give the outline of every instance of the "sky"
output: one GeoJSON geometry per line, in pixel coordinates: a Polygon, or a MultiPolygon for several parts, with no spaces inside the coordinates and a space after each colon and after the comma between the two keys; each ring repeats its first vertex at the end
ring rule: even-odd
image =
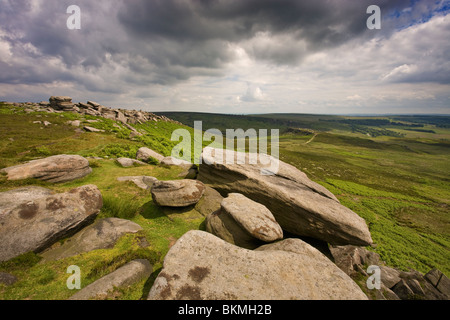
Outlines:
{"type": "Polygon", "coordinates": [[[43,101],[54,95],[71,96],[74,102],[95,101],[109,107],[152,111],[184,111],[240,114],[263,113],[376,114],[450,114],[450,0],[327,0],[97,0],[0,0],[0,101],[43,101]],[[369,29],[366,24],[373,12],[366,13],[369,5],[377,5],[381,11],[381,29],[369,29]],[[66,22],[74,17],[66,8],[76,4],[80,9],[80,29],[69,29],[66,22]]]}

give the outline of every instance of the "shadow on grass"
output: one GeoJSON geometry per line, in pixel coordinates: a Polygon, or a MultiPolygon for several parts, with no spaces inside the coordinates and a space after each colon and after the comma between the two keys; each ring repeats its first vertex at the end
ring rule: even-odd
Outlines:
{"type": "Polygon", "coordinates": [[[154,282],[161,271],[162,269],[162,267],[161,267],[152,272],[152,273],[145,283],[143,288],[142,291],[142,295],[140,299],[141,300],[147,300],[150,290],[154,283],[154,282]]]}
{"type": "Polygon", "coordinates": [[[140,209],[140,215],[146,219],[155,219],[165,217],[172,221],[171,215],[176,214],[181,214],[190,212],[194,207],[194,205],[189,206],[185,207],[161,207],[157,205],[151,200],[143,205],[140,209]]]}

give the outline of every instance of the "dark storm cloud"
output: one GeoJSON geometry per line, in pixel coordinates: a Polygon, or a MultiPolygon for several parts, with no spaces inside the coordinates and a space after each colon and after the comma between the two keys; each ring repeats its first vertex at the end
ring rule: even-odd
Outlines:
{"type": "MultiPolygon", "coordinates": [[[[371,4],[378,4],[386,17],[398,15],[411,4],[409,0],[388,1],[362,0],[319,1],[281,0],[194,0],[190,1],[170,0],[120,0],[98,1],[51,0],[39,1],[13,0],[1,2],[0,13],[1,39],[8,44],[13,57],[10,62],[0,62],[0,83],[50,83],[54,81],[74,81],[91,91],[120,92],[127,90],[127,83],[146,85],[152,83],[168,85],[199,75],[219,76],[226,64],[232,62],[236,57],[230,45],[237,44],[243,47],[252,58],[275,64],[297,64],[306,56],[317,51],[335,47],[354,39],[364,40],[395,28],[387,28],[379,32],[369,32],[366,27],[366,8],[371,4]],[[82,30],[72,31],[66,28],[66,8],[75,3],[82,9],[82,30]],[[97,83],[92,76],[102,76],[104,82],[111,85],[97,83]],[[110,79],[112,71],[118,79],[110,79]]],[[[421,8],[421,12],[433,10],[429,8],[421,8]]],[[[413,8],[409,14],[419,14],[413,8]]],[[[422,1],[431,5],[435,1],[422,1]]]]}
{"type": "MultiPolygon", "coordinates": [[[[155,1],[133,0],[127,2],[123,9],[118,14],[119,21],[124,25],[129,34],[139,39],[145,39],[149,41],[156,41],[162,38],[184,43],[203,43],[207,41],[216,40],[232,42],[239,42],[251,39],[261,32],[265,32],[274,37],[285,34],[292,34],[291,41],[305,41],[308,46],[308,52],[298,52],[299,56],[325,48],[336,46],[356,37],[369,34],[366,25],[367,16],[366,11],[368,6],[375,3],[382,7],[386,14],[407,8],[410,0],[388,1],[361,0],[321,1],[278,0],[239,0],[217,1],[210,0],[200,1],[155,1]]],[[[293,52],[287,53],[285,62],[276,51],[272,60],[271,53],[254,48],[253,52],[256,58],[289,63],[296,60],[292,56],[293,52]]],[[[286,41],[285,46],[288,52],[292,44],[286,41]]]]}

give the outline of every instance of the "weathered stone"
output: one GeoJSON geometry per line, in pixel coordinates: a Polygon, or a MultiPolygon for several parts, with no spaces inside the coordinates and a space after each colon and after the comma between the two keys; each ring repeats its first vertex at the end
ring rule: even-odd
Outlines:
{"type": "Polygon", "coordinates": [[[138,259],[130,262],[111,273],[85,287],[68,299],[71,300],[105,299],[115,288],[125,288],[144,279],[149,277],[152,272],[153,267],[148,260],[138,259]]]}
{"type": "Polygon", "coordinates": [[[401,280],[400,276],[400,272],[396,269],[385,266],[380,266],[381,276],[381,281],[387,288],[391,288],[401,280]]]}
{"type": "Polygon", "coordinates": [[[414,279],[408,279],[410,280],[406,280],[406,283],[416,296],[425,298],[425,293],[422,288],[418,280],[414,279]]]}
{"type": "Polygon", "coordinates": [[[376,253],[368,250],[363,247],[359,247],[351,245],[344,246],[330,246],[330,251],[337,266],[343,270],[346,274],[351,275],[356,266],[368,265],[374,265],[381,266],[381,261],[379,255],[376,253]]]}
{"type": "Polygon", "coordinates": [[[87,104],[95,108],[97,108],[101,105],[99,103],[92,101],[87,101],[87,104]]]}
{"type": "MultiPolygon", "coordinates": [[[[188,299],[234,299],[238,300],[313,299],[342,299],[368,299],[356,283],[317,250],[313,248],[303,249],[309,254],[300,254],[279,250],[253,251],[237,247],[222,240],[206,232],[194,230],[188,232],[179,239],[166,255],[162,270],[156,279],[150,291],[148,299],[153,300],[188,299]]],[[[302,243],[306,248],[310,245],[302,243]]]]}
{"type": "Polygon", "coordinates": [[[205,190],[203,195],[201,199],[199,200],[195,206],[195,209],[205,217],[214,212],[220,209],[221,203],[223,199],[219,192],[218,192],[212,188],[207,186],[205,186],[205,190]]]}
{"type": "Polygon", "coordinates": [[[392,289],[392,290],[400,299],[404,300],[408,300],[413,298],[414,297],[414,293],[410,287],[409,287],[404,279],[403,279],[397,283],[392,289]]]}
{"type": "Polygon", "coordinates": [[[57,155],[46,158],[32,161],[19,165],[0,170],[7,173],[8,180],[18,180],[30,178],[34,178],[45,181],[54,182],[62,182],[71,181],[85,176],[92,172],[92,170],[89,166],[88,160],[78,155],[57,155]]]}
{"type": "Polygon", "coordinates": [[[51,96],[49,99],[49,101],[50,103],[55,102],[71,102],[72,100],[72,98],[67,96],[51,96]]]}
{"type": "Polygon", "coordinates": [[[184,179],[196,179],[196,178],[198,174],[198,170],[196,166],[195,165],[189,168],[186,168],[177,176],[184,179]]]}
{"type": "Polygon", "coordinates": [[[243,248],[250,249],[254,249],[264,244],[264,242],[254,237],[235,221],[234,218],[222,210],[220,209],[217,211],[212,213],[207,216],[205,221],[206,227],[206,231],[220,238],[229,243],[243,248]]]}
{"type": "Polygon", "coordinates": [[[84,103],[80,103],[82,102],[78,103],[78,107],[82,109],[88,109],[92,107],[91,105],[84,103]]]}
{"type": "Polygon", "coordinates": [[[375,300],[401,300],[392,290],[388,288],[382,283],[380,289],[372,289],[374,294],[375,294],[375,300]]]}
{"type": "Polygon", "coordinates": [[[373,243],[366,222],[350,209],[340,204],[332,193],[318,184],[308,179],[304,173],[290,165],[279,160],[278,172],[274,172],[259,164],[250,164],[250,155],[232,151],[226,151],[219,149],[205,148],[203,151],[199,174],[197,179],[214,188],[222,194],[234,192],[243,194],[249,198],[266,206],[272,213],[283,229],[296,235],[312,237],[323,240],[332,244],[352,244],[364,246],[373,243]],[[227,153],[235,160],[233,164],[227,164],[221,159],[227,159],[227,153]],[[237,164],[236,159],[241,154],[245,160],[243,164],[237,164]]]}
{"type": "Polygon", "coordinates": [[[181,207],[192,205],[197,203],[203,195],[205,188],[205,186],[199,181],[185,179],[181,180],[161,181],[155,181],[151,189],[152,198],[155,203],[160,206],[181,207]]]}
{"type": "Polygon", "coordinates": [[[193,166],[193,164],[185,160],[180,159],[172,157],[172,156],[162,158],[160,163],[163,165],[172,166],[189,166],[189,167],[193,166]]]}
{"type": "Polygon", "coordinates": [[[98,133],[105,132],[105,130],[99,129],[89,126],[85,126],[83,127],[86,131],[91,132],[98,133]]]}
{"type": "Polygon", "coordinates": [[[29,251],[39,252],[45,249],[58,240],[73,234],[81,228],[95,219],[102,206],[102,197],[100,192],[95,185],[87,185],[72,190],[66,193],[56,194],[45,197],[41,197],[32,201],[24,202],[0,217],[0,261],[6,261],[29,251]]]}
{"type": "Polygon", "coordinates": [[[221,204],[221,209],[228,214],[251,235],[256,238],[266,242],[270,242],[284,238],[283,237],[283,233],[281,228],[269,210],[265,206],[245,197],[244,195],[236,193],[230,193],[227,198],[224,199],[221,204]]]}
{"type": "Polygon", "coordinates": [[[68,124],[75,127],[79,127],[81,125],[81,121],[79,120],[74,120],[72,121],[68,121],[67,124],[68,124]]]}
{"type": "Polygon", "coordinates": [[[146,190],[151,188],[154,182],[158,180],[157,178],[149,176],[126,176],[122,177],[118,177],[117,180],[122,182],[125,181],[131,181],[136,184],[139,188],[146,190]]]}
{"type": "Polygon", "coordinates": [[[58,260],[94,250],[112,248],[120,237],[128,233],[136,233],[143,229],[139,225],[128,220],[116,218],[106,218],[97,221],[93,224],[83,229],[66,241],[62,245],[55,248],[52,248],[42,253],[43,261],[58,260]]]}
{"type": "Polygon", "coordinates": [[[147,163],[138,160],[127,158],[122,158],[124,157],[116,159],[116,160],[121,166],[126,167],[131,167],[135,165],[147,165],[147,163]]]}
{"type": "Polygon", "coordinates": [[[46,188],[35,186],[30,186],[19,188],[4,192],[0,192],[0,217],[8,212],[12,209],[21,204],[54,194],[52,190],[46,188]]]}
{"type": "Polygon", "coordinates": [[[164,159],[164,156],[146,147],[143,147],[138,150],[136,155],[136,159],[143,161],[147,161],[151,158],[153,158],[157,160],[158,162],[164,159]]]}
{"type": "Polygon", "coordinates": [[[117,110],[116,111],[116,120],[121,122],[123,123],[127,123],[127,119],[123,113],[121,111],[117,110]]]}
{"type": "Polygon", "coordinates": [[[18,279],[13,275],[8,273],[2,272],[0,272],[0,284],[7,285],[5,286],[10,286],[14,284],[18,279]]]}
{"type": "Polygon", "coordinates": [[[429,281],[433,286],[443,294],[450,298],[450,279],[438,269],[435,268],[431,270],[425,275],[425,279],[429,281]]]}

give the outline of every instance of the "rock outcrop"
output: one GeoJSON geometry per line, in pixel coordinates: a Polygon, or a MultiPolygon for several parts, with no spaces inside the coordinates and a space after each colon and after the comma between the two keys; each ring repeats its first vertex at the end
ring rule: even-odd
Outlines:
{"type": "Polygon", "coordinates": [[[27,113],[34,112],[46,112],[50,113],[71,112],[77,113],[83,115],[99,116],[108,119],[119,121],[129,128],[133,133],[134,136],[141,135],[138,131],[131,126],[127,126],[130,124],[142,124],[148,121],[162,121],[180,124],[182,123],[173,120],[161,115],[156,115],[150,112],[122,109],[116,109],[104,106],[99,103],[92,101],[87,101],[87,103],[73,103],[71,97],[61,96],[51,96],[49,102],[43,101],[39,103],[28,102],[20,103],[11,102],[6,104],[11,104],[15,106],[24,108],[27,113]]]}
{"type": "Polygon", "coordinates": [[[11,190],[10,191],[0,192],[0,217],[8,212],[12,209],[21,204],[54,194],[52,190],[46,188],[35,186],[28,186],[11,190]]]}
{"type": "MultiPolygon", "coordinates": [[[[354,212],[340,203],[331,192],[318,184],[308,179],[306,175],[295,167],[280,161],[277,173],[263,175],[264,166],[249,163],[249,153],[244,154],[245,164],[227,164],[220,159],[226,159],[224,150],[218,149],[205,148],[202,155],[202,163],[199,171],[198,180],[203,182],[217,190],[222,194],[233,193],[240,193],[253,200],[266,206],[272,213],[283,229],[296,235],[312,237],[334,244],[344,244],[367,245],[372,243],[371,236],[365,221],[354,212]]],[[[240,152],[226,151],[235,158],[240,152]]]]}
{"type": "Polygon", "coordinates": [[[6,286],[10,286],[17,282],[19,280],[14,275],[4,272],[0,272],[0,284],[2,284],[6,286]]]}
{"type": "Polygon", "coordinates": [[[125,288],[144,279],[149,277],[153,268],[149,261],[144,259],[137,259],[130,262],[111,273],[85,287],[69,298],[69,300],[105,299],[115,288],[125,288]]]}
{"type": "Polygon", "coordinates": [[[269,250],[253,251],[237,247],[222,240],[209,233],[201,231],[189,231],[181,237],[169,251],[164,260],[164,266],[154,283],[148,296],[149,300],[182,299],[234,299],[238,300],[315,299],[368,299],[354,281],[322,254],[299,239],[295,239],[300,252],[304,254],[281,250],[269,250]]]}
{"type": "Polygon", "coordinates": [[[147,165],[147,163],[137,160],[129,158],[121,157],[122,158],[117,158],[116,161],[123,167],[131,167],[135,165],[147,165]]]}
{"type": "Polygon", "coordinates": [[[157,178],[149,176],[125,176],[123,177],[118,177],[117,180],[122,182],[126,181],[130,181],[140,188],[146,190],[151,188],[154,182],[158,180],[157,178]]]}
{"type": "Polygon", "coordinates": [[[38,198],[34,200],[22,203],[0,216],[0,261],[6,261],[29,251],[40,252],[60,239],[64,238],[73,234],[92,221],[99,212],[102,206],[102,195],[96,186],[92,185],[81,186],[66,193],[56,194],[38,198]]]}
{"type": "Polygon", "coordinates": [[[223,198],[220,194],[219,192],[208,186],[205,186],[205,190],[203,195],[201,199],[199,200],[195,206],[195,210],[196,210],[205,217],[214,212],[220,209],[223,198]]]}
{"type": "Polygon", "coordinates": [[[159,162],[164,159],[164,156],[146,147],[139,148],[136,154],[136,159],[139,160],[146,162],[150,160],[151,158],[155,159],[159,162]]]}
{"type": "Polygon", "coordinates": [[[56,110],[65,111],[74,111],[75,106],[72,102],[72,98],[71,97],[63,96],[53,96],[49,98],[50,106],[50,107],[56,110]]]}
{"type": "Polygon", "coordinates": [[[81,253],[88,252],[94,250],[112,248],[120,237],[128,233],[136,233],[143,229],[139,225],[126,219],[112,218],[106,218],[97,221],[93,224],[83,229],[66,241],[60,246],[53,248],[42,253],[43,261],[57,260],[77,255],[81,253]]]}
{"type": "Polygon", "coordinates": [[[65,182],[70,181],[84,177],[92,172],[92,170],[89,166],[89,161],[83,157],[76,155],[56,155],[51,157],[35,160],[33,160],[26,163],[2,169],[0,172],[6,172],[8,180],[18,180],[30,178],[34,178],[45,181],[57,183],[58,182],[65,182]]]}
{"type": "Polygon", "coordinates": [[[166,166],[178,166],[184,169],[179,175],[179,177],[181,177],[185,179],[196,179],[198,173],[198,169],[197,165],[196,165],[184,160],[175,158],[175,157],[170,156],[168,157],[164,157],[160,162],[161,165],[166,166]]]}
{"type": "Polygon", "coordinates": [[[232,193],[221,202],[221,209],[208,215],[206,221],[206,230],[211,233],[228,242],[248,249],[253,249],[265,242],[270,242],[282,239],[283,235],[281,227],[275,220],[271,212],[265,206],[251,200],[240,194],[232,193]]]}
{"type": "Polygon", "coordinates": [[[407,272],[386,266],[377,253],[370,251],[363,247],[349,246],[331,246],[330,250],[336,265],[355,280],[361,279],[369,279],[369,274],[364,269],[371,265],[378,267],[380,271],[380,289],[368,289],[366,283],[360,283],[371,298],[379,300],[446,300],[450,299],[450,292],[449,288],[450,280],[441,272],[437,269],[433,269],[425,275],[417,271],[413,270],[407,272]]]}
{"type": "Polygon", "coordinates": [[[200,181],[185,179],[181,180],[161,181],[154,182],[151,191],[153,201],[159,206],[178,207],[183,207],[196,204],[204,194],[205,186],[200,181]]]}

